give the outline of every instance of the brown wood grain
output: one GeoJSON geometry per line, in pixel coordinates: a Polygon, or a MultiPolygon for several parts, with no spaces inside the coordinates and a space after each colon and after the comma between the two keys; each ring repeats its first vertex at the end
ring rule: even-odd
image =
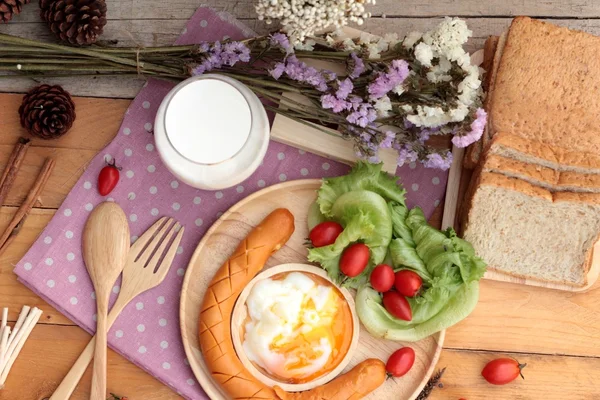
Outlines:
{"type": "MultiPolygon", "coordinates": [[[[435,389],[432,400],[529,399],[596,399],[600,397],[600,314],[600,291],[597,284],[589,293],[573,294],[500,282],[482,281],[480,303],[473,314],[447,332],[446,346],[438,366],[447,368],[443,389],[435,389]],[[486,362],[500,355],[514,356],[530,365],[524,371],[527,378],[502,387],[490,386],[479,375],[486,362]]],[[[17,281],[11,270],[46,225],[91,157],[114,137],[129,101],[111,102],[101,99],[76,99],[78,117],[71,133],[57,141],[35,142],[24,167],[34,176],[47,152],[62,152],[51,187],[42,197],[42,204],[50,209],[35,209],[14,244],[0,259],[0,305],[10,307],[12,321],[23,304],[34,305],[44,310],[41,323],[36,327],[11,372],[5,389],[0,391],[0,400],[41,400],[49,395],[89,340],[89,335],[68,320],[17,281]]],[[[553,23],[600,34],[600,2],[592,0],[505,1],[477,0],[425,2],[421,0],[380,0],[371,10],[377,17],[368,21],[362,29],[378,34],[390,32],[405,33],[412,30],[426,30],[436,25],[445,14],[464,15],[474,35],[468,50],[481,48],[486,35],[501,33],[509,24],[512,16],[522,14],[552,18],[553,23]]],[[[178,0],[175,4],[161,0],[107,0],[109,21],[103,39],[118,39],[121,45],[165,45],[173,42],[197,7],[202,3],[233,13],[260,34],[274,28],[256,20],[253,10],[254,0],[178,0]]],[[[178,395],[117,354],[109,351],[109,390],[133,399],[155,400],[180,399],[178,395]]],[[[145,81],[137,79],[99,78],[95,79],[49,79],[48,82],[59,83],[74,94],[96,97],[133,98],[145,81]]],[[[0,169],[6,160],[12,145],[22,133],[16,114],[20,97],[0,96],[0,169]]],[[[9,24],[0,25],[0,32],[42,39],[51,39],[47,29],[39,20],[37,4],[33,1],[9,24]]],[[[0,92],[24,92],[38,83],[28,79],[0,79],[0,92]]],[[[7,204],[19,204],[34,178],[19,177],[7,204]]],[[[91,374],[89,369],[72,399],[87,399],[91,374]]],[[[15,209],[3,208],[0,212],[0,230],[7,223],[15,209]]],[[[432,224],[441,221],[441,205],[431,218],[432,224]]]]}
{"type": "MultiPolygon", "coordinates": [[[[41,400],[50,396],[87,344],[91,336],[76,326],[52,326],[38,324],[33,330],[21,353],[13,366],[5,387],[0,392],[0,400],[41,400]]],[[[164,400],[181,398],[168,387],[158,381],[144,371],[113,351],[109,349],[108,354],[108,391],[123,396],[127,396],[132,400],[164,400]]],[[[92,369],[88,368],[75,392],[70,400],[88,400],[92,369]]]]}
{"type": "Polygon", "coordinates": [[[600,397],[600,386],[596,385],[600,378],[600,359],[585,357],[572,357],[530,354],[459,351],[446,349],[442,354],[438,367],[447,368],[442,380],[443,388],[436,388],[428,400],[457,400],[461,398],[469,400],[595,400],[600,397]],[[481,371],[486,363],[498,357],[516,358],[520,363],[528,363],[527,367],[523,371],[524,379],[518,378],[512,383],[501,386],[491,385],[481,377],[481,371]]]}

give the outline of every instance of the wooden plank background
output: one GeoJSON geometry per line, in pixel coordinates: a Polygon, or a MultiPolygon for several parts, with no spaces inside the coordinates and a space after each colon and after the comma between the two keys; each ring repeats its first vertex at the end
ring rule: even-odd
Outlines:
{"type": "MultiPolygon", "coordinates": [[[[439,366],[447,368],[443,389],[436,389],[430,399],[556,399],[599,399],[600,392],[600,285],[585,294],[566,293],[497,282],[483,281],[479,306],[469,318],[448,331],[445,347],[439,366]],[[529,364],[525,371],[526,379],[503,387],[489,386],[479,375],[485,362],[500,355],[514,357],[529,364]]],[[[13,369],[4,390],[0,390],[0,400],[40,400],[49,396],[89,340],[90,336],[17,282],[12,269],[50,219],[90,160],[117,132],[121,117],[129,104],[128,100],[108,101],[102,97],[132,99],[143,84],[142,80],[105,78],[101,79],[54,80],[75,94],[94,98],[77,100],[78,119],[69,135],[52,142],[34,141],[16,185],[0,211],[0,230],[4,227],[25,196],[44,157],[52,153],[59,161],[47,189],[10,251],[0,257],[0,306],[11,306],[10,320],[14,321],[22,304],[36,305],[45,311],[40,325],[36,328],[13,369]]],[[[465,19],[474,33],[469,50],[480,48],[487,35],[501,33],[509,24],[513,15],[530,15],[562,25],[600,35],[600,0],[505,0],[424,1],[420,0],[379,0],[376,6],[370,7],[374,16],[362,29],[378,34],[389,32],[405,33],[412,30],[426,30],[436,25],[444,15],[457,15],[465,19]]],[[[107,0],[109,20],[103,40],[118,40],[121,45],[165,45],[173,42],[197,7],[202,3],[231,13],[260,34],[267,33],[271,27],[257,20],[250,0],[107,0]]],[[[109,389],[133,399],[155,400],[178,399],[177,395],[141,370],[113,352],[109,352],[109,389]]],[[[2,169],[17,137],[25,132],[17,128],[17,109],[21,96],[0,96],[0,165],[2,169]]],[[[39,20],[36,0],[10,23],[0,26],[0,32],[40,39],[51,39],[47,29],[39,20]]],[[[0,78],[0,92],[21,93],[36,83],[28,79],[10,80],[0,78]]],[[[72,399],[88,399],[89,371],[72,399]]],[[[441,216],[438,212],[432,221],[439,223],[441,216]]]]}

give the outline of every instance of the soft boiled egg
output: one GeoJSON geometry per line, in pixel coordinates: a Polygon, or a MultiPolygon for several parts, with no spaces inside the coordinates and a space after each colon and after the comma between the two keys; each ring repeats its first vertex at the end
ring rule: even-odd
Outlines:
{"type": "Polygon", "coordinates": [[[246,301],[248,315],[243,328],[243,347],[248,359],[278,380],[291,383],[301,383],[308,382],[334,369],[341,361],[348,350],[352,339],[352,316],[348,305],[341,293],[328,281],[316,275],[300,272],[289,272],[258,281],[252,289],[246,301]]]}

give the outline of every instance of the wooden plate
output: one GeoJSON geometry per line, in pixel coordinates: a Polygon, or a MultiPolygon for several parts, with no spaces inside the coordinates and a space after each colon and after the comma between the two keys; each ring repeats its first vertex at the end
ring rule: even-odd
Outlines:
{"type": "MultiPolygon", "coordinates": [[[[317,190],[321,184],[321,180],[297,180],[276,185],[255,193],[236,204],[214,223],[200,242],[190,261],[183,284],[180,307],[180,320],[183,343],[190,364],[196,377],[209,397],[214,400],[225,400],[230,399],[211,377],[204,362],[198,343],[198,319],[200,306],[207,287],[215,273],[234,250],[241,240],[273,210],[280,207],[288,208],[295,217],[296,230],[286,245],[272,256],[267,263],[266,268],[285,263],[301,263],[306,262],[307,251],[304,245],[308,232],[306,219],[309,206],[315,199],[317,190]]],[[[367,399],[413,400],[418,395],[432,374],[441,352],[445,331],[441,332],[409,345],[415,350],[417,358],[411,371],[401,379],[389,379],[367,399]]],[[[359,343],[352,359],[346,368],[348,370],[360,362],[368,358],[376,357],[386,361],[390,354],[407,343],[375,339],[361,326],[359,343]]]]}

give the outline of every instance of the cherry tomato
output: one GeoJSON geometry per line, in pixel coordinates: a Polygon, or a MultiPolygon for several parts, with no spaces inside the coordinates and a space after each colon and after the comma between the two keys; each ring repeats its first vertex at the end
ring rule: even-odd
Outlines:
{"type": "Polygon", "coordinates": [[[412,321],[412,313],[410,305],[404,296],[397,292],[393,291],[388,291],[383,294],[383,303],[386,310],[395,317],[407,321],[412,321]]]}
{"type": "Polygon", "coordinates": [[[416,273],[410,270],[402,270],[395,273],[395,287],[398,292],[403,295],[409,297],[413,297],[417,294],[420,289],[422,285],[422,280],[420,276],[416,273]]]}
{"type": "Polygon", "coordinates": [[[391,375],[395,377],[399,377],[403,376],[410,371],[414,363],[415,359],[415,354],[414,350],[410,347],[403,347],[392,354],[388,360],[386,364],[386,371],[391,375]]]}
{"type": "Polygon", "coordinates": [[[370,280],[372,287],[379,292],[386,292],[390,290],[394,285],[395,277],[392,267],[386,264],[381,264],[374,268],[371,273],[370,280]]]}
{"type": "Polygon", "coordinates": [[[490,383],[496,385],[503,385],[511,382],[516,379],[520,375],[524,378],[521,371],[528,364],[521,364],[516,360],[508,358],[500,358],[489,362],[482,370],[482,376],[490,383]]]}
{"type": "Polygon", "coordinates": [[[342,254],[340,261],[340,269],[347,277],[355,277],[361,274],[367,266],[370,254],[369,249],[364,243],[356,243],[347,247],[342,254]]]}
{"type": "Polygon", "coordinates": [[[114,161],[101,169],[98,179],[98,190],[101,196],[105,196],[109,194],[116,186],[119,180],[120,173],[119,168],[115,166],[114,161]]]}
{"type": "Polygon", "coordinates": [[[331,221],[327,221],[319,224],[314,227],[310,232],[309,237],[314,247],[321,247],[333,244],[336,240],[338,236],[343,232],[343,228],[340,224],[331,221]]]}

